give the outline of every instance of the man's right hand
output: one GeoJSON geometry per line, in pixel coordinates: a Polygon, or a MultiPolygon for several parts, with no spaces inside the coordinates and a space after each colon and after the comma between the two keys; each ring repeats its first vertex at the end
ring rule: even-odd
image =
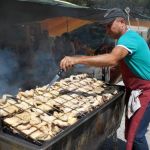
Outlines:
{"type": "Polygon", "coordinates": [[[77,64],[78,62],[78,57],[74,57],[76,56],[72,57],[74,56],[66,56],[61,60],[60,64],[60,68],[64,70],[65,71],[73,67],[73,65],[77,64]]]}

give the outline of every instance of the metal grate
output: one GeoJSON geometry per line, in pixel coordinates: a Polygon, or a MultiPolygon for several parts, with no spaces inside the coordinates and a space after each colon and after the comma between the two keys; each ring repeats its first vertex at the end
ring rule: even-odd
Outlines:
{"type": "MultiPolygon", "coordinates": [[[[31,97],[27,97],[23,99],[15,97],[16,101],[13,102],[2,108],[5,109],[10,106],[14,106],[18,108],[18,111],[12,112],[14,113],[9,113],[1,118],[2,122],[2,130],[7,133],[16,135],[31,142],[35,144],[40,145],[45,141],[51,139],[58,134],[63,132],[66,127],[70,126],[75,123],[83,117],[85,117],[87,113],[91,112],[95,109],[99,107],[114,96],[117,92],[117,87],[107,85],[102,82],[95,79],[91,78],[86,75],[80,75],[76,76],[72,76],[61,81],[56,83],[50,88],[42,91],[41,88],[36,88],[33,95],[32,99],[34,100],[32,104],[31,97]],[[45,130],[41,128],[42,125],[31,123],[32,118],[34,114],[35,111],[36,113],[35,119],[39,119],[41,124],[45,125],[45,130]],[[67,124],[65,120],[68,120],[68,114],[72,114],[73,121],[67,124]],[[101,96],[102,100],[101,103],[95,103],[95,100],[98,99],[98,96],[101,96]],[[111,98],[108,99],[104,97],[106,93],[111,94],[111,98]],[[26,108],[19,108],[19,104],[23,102],[26,108]],[[12,124],[13,118],[17,120],[15,125],[12,124]],[[21,130],[21,128],[26,128],[26,126],[30,130],[21,130]],[[37,100],[37,98],[42,98],[42,101],[37,100]],[[55,129],[58,131],[53,132],[51,131],[55,129]],[[48,130],[48,134],[43,131],[48,130]],[[47,97],[47,93],[49,93],[49,98],[47,97]],[[43,134],[45,134],[45,138],[44,140],[43,134]],[[43,110],[41,106],[45,107],[43,110]],[[40,135],[35,136],[36,133],[40,135]],[[52,120],[50,122],[51,116],[52,120]]],[[[25,95],[25,91],[21,93],[25,95]]]]}

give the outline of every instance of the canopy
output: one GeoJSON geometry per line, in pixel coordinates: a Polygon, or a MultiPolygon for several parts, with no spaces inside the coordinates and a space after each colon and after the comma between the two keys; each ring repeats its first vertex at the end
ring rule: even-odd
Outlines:
{"type": "Polygon", "coordinates": [[[73,17],[88,20],[95,20],[101,18],[104,14],[106,10],[104,9],[94,9],[86,7],[83,7],[69,3],[64,2],[60,1],[52,0],[1,0],[0,3],[0,12],[1,14],[0,19],[0,23],[13,23],[11,24],[17,23],[21,23],[37,21],[43,20],[47,18],[51,18],[63,16],[73,17]]]}
{"type": "MultiPolygon", "coordinates": [[[[105,13],[107,9],[101,8],[92,8],[80,6],[70,3],[58,0],[1,0],[0,3],[0,14],[1,12],[0,19],[0,23],[1,25],[10,24],[20,24],[38,21],[42,21],[48,18],[50,19],[54,19],[57,17],[68,17],[82,19],[82,20],[97,21],[102,20],[105,13]]],[[[143,24],[145,26],[150,27],[150,23],[149,20],[142,22],[141,19],[139,24],[139,20],[134,20],[134,25],[140,24],[141,25],[143,24]]],[[[132,10],[130,14],[132,18],[139,18],[142,17],[137,15],[140,15],[135,13],[132,10]]]]}

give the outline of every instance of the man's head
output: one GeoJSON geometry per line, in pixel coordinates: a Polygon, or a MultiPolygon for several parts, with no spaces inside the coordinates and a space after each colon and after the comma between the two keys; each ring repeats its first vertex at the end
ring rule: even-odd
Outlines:
{"type": "Polygon", "coordinates": [[[127,28],[126,25],[127,16],[126,15],[121,9],[117,8],[113,8],[113,9],[106,10],[108,11],[104,14],[103,23],[106,27],[107,33],[112,37],[115,39],[117,39],[125,32],[127,28]]]}

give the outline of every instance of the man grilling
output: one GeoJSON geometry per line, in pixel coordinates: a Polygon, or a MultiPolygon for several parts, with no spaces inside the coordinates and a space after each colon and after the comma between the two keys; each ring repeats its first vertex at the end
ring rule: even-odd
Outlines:
{"type": "Polygon", "coordinates": [[[112,66],[119,64],[123,79],[126,89],[127,94],[126,97],[126,123],[125,138],[127,139],[127,143],[126,150],[148,150],[148,145],[145,136],[150,120],[149,114],[150,116],[150,51],[148,46],[145,40],[137,33],[127,28],[126,20],[127,20],[126,14],[122,10],[118,8],[114,8],[108,10],[104,16],[104,21],[106,28],[107,34],[111,36],[112,38],[117,39],[117,44],[110,53],[94,56],[75,56],[71,57],[67,56],[62,59],[60,63],[60,67],[66,71],[74,65],[77,64],[83,64],[91,66],[101,67],[112,66]]]}

